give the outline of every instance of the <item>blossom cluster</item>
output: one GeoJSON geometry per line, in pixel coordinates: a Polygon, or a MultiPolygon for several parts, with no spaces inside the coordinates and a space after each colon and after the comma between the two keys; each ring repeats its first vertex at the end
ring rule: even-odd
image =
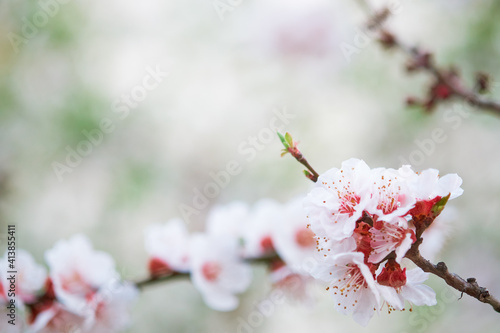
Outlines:
{"type": "MultiPolygon", "coordinates": [[[[334,168],[321,175],[313,188],[306,197],[296,198],[285,204],[263,198],[252,206],[238,201],[215,207],[208,214],[204,232],[190,233],[182,219],[172,219],[162,224],[151,224],[144,230],[149,276],[147,282],[175,276],[189,277],[207,305],[218,311],[233,311],[239,304],[237,295],[246,291],[252,280],[251,264],[258,261],[267,265],[271,282],[275,287],[284,289],[302,300],[306,300],[309,281],[319,280],[326,282],[339,312],[352,315],[357,322],[365,326],[372,316],[384,307],[391,311],[405,309],[405,301],[417,306],[437,304],[434,291],[423,283],[429,276],[419,268],[407,269],[404,257],[415,244],[421,252],[431,255],[441,247],[444,230],[440,214],[448,200],[462,195],[461,180],[456,174],[440,177],[437,170],[431,169],[416,173],[407,165],[397,170],[383,168],[371,169],[361,160],[351,159],[344,162],[340,169],[334,168]]],[[[0,325],[1,332],[112,332],[124,329],[129,323],[128,309],[138,293],[135,283],[121,282],[110,254],[94,250],[89,240],[82,234],[60,241],[44,254],[49,270],[37,264],[30,254],[22,250],[17,251],[16,306],[27,318],[15,327],[0,325]]],[[[4,311],[10,303],[6,254],[0,261],[0,304],[4,311]]]]}
{"type": "Polygon", "coordinates": [[[317,264],[309,270],[313,277],[326,282],[334,300],[336,309],[343,314],[351,314],[358,323],[366,325],[375,312],[387,305],[388,311],[405,310],[405,301],[415,305],[435,305],[436,301],[434,290],[422,283],[427,279],[427,274],[417,267],[407,271],[403,259],[412,246],[440,213],[447,201],[461,195],[463,191],[460,187],[463,180],[454,173],[440,177],[437,170],[431,169],[416,173],[408,166],[404,166],[397,170],[381,168],[371,169],[363,160],[351,159],[342,163],[341,169],[333,168],[320,176],[315,187],[304,200],[304,206],[308,219],[308,227],[314,232],[317,248],[317,264]]]}
{"type": "MultiPolygon", "coordinates": [[[[237,295],[243,292],[250,286],[252,275],[250,263],[259,260],[267,264],[271,272],[271,279],[275,286],[287,288],[292,277],[295,282],[305,282],[309,277],[303,267],[306,260],[312,257],[316,246],[312,231],[307,228],[300,198],[283,205],[270,199],[261,199],[252,208],[242,202],[233,202],[224,206],[215,206],[208,215],[205,232],[190,234],[181,219],[173,219],[163,224],[154,224],[145,229],[145,246],[150,257],[148,267],[153,278],[171,274],[189,274],[193,285],[198,289],[207,305],[219,311],[231,311],[239,305],[237,295]]],[[[298,297],[304,291],[305,283],[295,283],[293,290],[298,297]]]]}
{"type": "Polygon", "coordinates": [[[320,176],[318,181],[306,198],[297,198],[284,205],[269,199],[261,199],[252,208],[241,201],[214,207],[207,217],[205,232],[190,234],[181,219],[173,219],[164,224],[151,225],[145,232],[145,244],[149,257],[149,271],[153,278],[171,274],[189,274],[194,286],[198,289],[207,305],[219,311],[230,311],[238,306],[237,294],[244,292],[251,282],[250,263],[254,261],[267,262],[274,286],[285,287],[290,280],[299,281],[292,290],[298,296],[304,296],[307,282],[315,279],[327,282],[340,312],[353,314],[355,320],[365,326],[373,314],[385,306],[391,311],[404,309],[405,300],[414,305],[433,305],[437,302],[432,288],[422,284],[429,276],[418,267],[407,271],[403,258],[419,236],[427,240],[420,247],[420,251],[433,255],[442,245],[443,223],[435,221],[448,200],[461,195],[461,180],[456,174],[439,177],[438,170],[430,169],[418,174],[407,165],[399,169],[370,169],[362,160],[352,159],[344,162],[341,169],[332,169],[320,176]]]}
{"type": "Polygon", "coordinates": [[[0,260],[0,304],[2,308],[2,316],[14,313],[8,306],[14,301],[16,308],[15,325],[9,324],[7,320],[0,321],[0,332],[25,332],[42,333],[65,332],[91,332],[104,333],[118,331],[128,326],[130,316],[128,312],[131,302],[137,297],[137,290],[132,284],[121,282],[112,257],[107,253],[94,250],[88,238],[82,235],[76,235],[68,240],[60,240],[44,255],[49,268],[48,272],[44,267],[36,263],[31,254],[21,249],[17,249],[15,265],[16,271],[15,279],[9,280],[11,276],[6,255],[0,260]],[[24,314],[25,320],[22,320],[20,314],[24,314]]]}

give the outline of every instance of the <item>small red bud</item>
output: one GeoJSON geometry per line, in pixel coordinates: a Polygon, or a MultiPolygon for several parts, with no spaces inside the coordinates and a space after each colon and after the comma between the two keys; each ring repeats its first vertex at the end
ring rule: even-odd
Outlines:
{"type": "Polygon", "coordinates": [[[405,285],[406,285],[406,268],[402,269],[400,265],[393,259],[389,259],[386,264],[382,271],[377,278],[377,282],[381,285],[392,287],[397,289],[405,285]]]}
{"type": "Polygon", "coordinates": [[[433,86],[431,92],[437,99],[441,99],[443,100],[447,99],[451,96],[452,92],[449,86],[443,83],[437,83],[437,84],[433,86]]]}
{"type": "Polygon", "coordinates": [[[161,276],[173,273],[172,269],[169,266],[166,262],[158,258],[151,258],[149,261],[148,265],[148,269],[151,277],[156,278],[160,277],[161,276]]]}

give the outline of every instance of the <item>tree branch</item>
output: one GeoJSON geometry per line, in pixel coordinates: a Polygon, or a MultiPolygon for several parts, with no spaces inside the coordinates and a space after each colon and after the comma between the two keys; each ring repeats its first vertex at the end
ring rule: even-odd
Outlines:
{"type": "MultiPolygon", "coordinates": [[[[407,99],[408,104],[418,104],[430,111],[438,102],[454,97],[462,100],[477,108],[489,111],[500,116],[500,103],[492,100],[486,99],[481,96],[473,89],[467,88],[463,83],[456,70],[452,68],[446,69],[439,67],[435,62],[431,53],[422,50],[415,46],[406,45],[394,32],[384,27],[384,22],[390,13],[388,9],[376,12],[370,7],[366,1],[360,0],[364,9],[370,16],[368,27],[371,30],[379,32],[379,42],[387,49],[395,48],[406,54],[410,58],[407,67],[408,72],[419,70],[424,71],[430,74],[434,77],[434,82],[430,88],[426,100],[422,102],[418,102],[412,98],[407,99]]],[[[489,81],[488,76],[480,73],[476,78],[479,93],[487,90],[489,81]]]]}
{"type": "MultiPolygon", "coordinates": [[[[164,271],[166,272],[162,274],[158,274],[155,276],[151,276],[147,278],[134,282],[137,288],[142,289],[145,287],[156,284],[161,282],[173,280],[181,278],[189,278],[191,274],[187,273],[183,273],[168,271],[164,271]]],[[[253,264],[271,264],[277,261],[281,261],[281,258],[276,254],[274,255],[258,258],[247,259],[246,262],[253,264]]]]}
{"type": "Polygon", "coordinates": [[[314,182],[316,182],[319,176],[319,175],[314,169],[308,162],[298,148],[298,142],[294,141],[290,133],[286,132],[284,136],[278,132],[278,136],[283,144],[284,148],[281,155],[282,157],[288,153],[290,153],[296,160],[308,169],[303,171],[306,177],[314,182]]]}
{"type": "MultiPolygon", "coordinates": [[[[431,273],[440,277],[450,286],[461,292],[465,293],[484,303],[490,304],[496,312],[500,312],[500,301],[490,294],[487,289],[478,285],[475,278],[469,278],[465,280],[456,274],[449,272],[445,262],[439,262],[436,266],[426,259],[422,257],[418,249],[423,240],[421,236],[430,223],[428,224],[424,224],[417,227],[416,236],[416,240],[408,252],[407,252],[405,257],[412,261],[425,272],[431,273]]],[[[296,159],[310,170],[314,170],[305,159],[299,151],[299,155],[291,153],[296,159]],[[304,160],[306,164],[303,163],[304,160]]],[[[386,258],[392,257],[396,253],[390,253],[386,258]]],[[[317,175],[314,180],[311,178],[315,183],[317,180],[317,175]]],[[[364,215],[362,218],[366,218],[364,215]]]]}
{"type": "Polygon", "coordinates": [[[142,289],[147,286],[170,280],[189,277],[189,273],[179,273],[175,272],[173,273],[167,274],[155,277],[151,277],[138,281],[133,284],[135,284],[137,288],[142,289]]]}
{"type": "Polygon", "coordinates": [[[307,177],[314,182],[317,182],[319,175],[309,163],[303,155],[303,154],[299,152],[297,155],[293,154],[292,155],[298,162],[305,166],[310,173],[311,174],[306,174],[307,177]]]}
{"type": "Polygon", "coordinates": [[[440,277],[450,286],[457,290],[469,295],[484,303],[490,304],[496,312],[500,312],[500,301],[491,295],[487,289],[478,285],[475,278],[469,278],[465,280],[456,274],[449,272],[445,262],[439,262],[436,266],[421,256],[418,249],[418,246],[412,246],[412,248],[407,252],[406,257],[415,263],[419,267],[426,272],[431,273],[440,277]]]}

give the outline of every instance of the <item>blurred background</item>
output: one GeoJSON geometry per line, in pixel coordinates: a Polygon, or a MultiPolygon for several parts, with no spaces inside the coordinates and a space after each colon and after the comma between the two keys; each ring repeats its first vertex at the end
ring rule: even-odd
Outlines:
{"type": "MultiPolygon", "coordinates": [[[[297,0],[98,1],[60,0],[20,1],[0,0],[0,227],[15,223],[19,246],[30,251],[39,262],[57,240],[82,232],[92,238],[95,248],[112,253],[124,278],[134,280],[147,276],[143,234],[145,226],[180,216],[182,205],[192,206],[195,193],[213,180],[209,174],[223,170],[235,159],[243,169],[204,206],[186,220],[191,231],[203,230],[204,219],[211,206],[240,199],[252,203],[265,196],[284,202],[311,189],[311,183],[303,176],[301,166],[290,157],[280,158],[281,143],[267,135],[274,125],[292,133],[310,162],[320,173],[351,157],[363,158],[371,167],[398,167],[403,163],[412,163],[415,170],[436,167],[442,174],[457,173],[463,178],[464,195],[452,202],[456,209],[445,246],[437,258],[464,277],[474,276],[495,295],[500,295],[500,176],[500,118],[482,111],[460,114],[460,101],[442,105],[431,114],[405,106],[406,96],[423,96],[431,79],[426,74],[409,75],[404,72],[405,56],[383,50],[371,38],[360,37],[366,17],[357,1],[297,0]],[[430,141],[436,128],[445,133],[441,142],[430,141]],[[348,43],[354,51],[348,57],[342,49],[348,43]]],[[[456,64],[472,86],[475,71],[481,70],[500,80],[500,4],[494,0],[476,1],[422,0],[401,3],[400,11],[388,23],[409,44],[421,45],[435,52],[440,65],[456,64]]],[[[388,332],[496,331],[499,316],[488,306],[453,291],[440,280],[431,276],[429,284],[437,291],[438,306],[374,317],[366,329],[335,311],[327,293],[321,288],[310,290],[315,301],[303,304],[289,297],[251,332],[357,331],[388,332]]],[[[242,325],[272,290],[263,268],[257,267],[251,289],[242,296],[239,309],[225,314],[208,309],[188,280],[151,286],[143,292],[133,311],[133,324],[127,332],[246,332],[242,325]]],[[[500,100],[500,84],[493,83],[490,97],[500,100]]]]}

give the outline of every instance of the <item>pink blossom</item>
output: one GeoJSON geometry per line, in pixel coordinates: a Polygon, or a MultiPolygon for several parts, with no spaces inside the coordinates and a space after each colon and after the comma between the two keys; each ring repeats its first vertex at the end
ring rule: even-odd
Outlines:
{"type": "Polygon", "coordinates": [[[429,287],[423,284],[427,279],[429,274],[423,272],[419,267],[407,271],[392,259],[389,259],[384,266],[381,266],[378,272],[377,281],[379,284],[385,286],[384,295],[391,309],[395,309],[402,310],[404,305],[405,301],[418,306],[426,305],[431,306],[437,304],[435,292],[429,287]]]}
{"type": "Polygon", "coordinates": [[[70,333],[77,332],[82,328],[85,321],[85,317],[76,314],[69,310],[62,304],[55,302],[49,307],[39,313],[35,321],[30,326],[30,332],[37,333],[70,333]]]}
{"type": "Polygon", "coordinates": [[[84,331],[91,333],[105,333],[121,331],[130,325],[130,310],[132,303],[138,296],[138,292],[134,285],[121,283],[117,281],[110,283],[104,287],[89,300],[87,309],[90,313],[84,325],[84,331]]]}
{"type": "Polygon", "coordinates": [[[273,255],[275,252],[275,239],[273,233],[274,225],[279,218],[282,211],[281,207],[276,201],[269,199],[260,199],[254,206],[245,223],[242,224],[242,232],[241,237],[243,242],[244,254],[245,258],[255,258],[273,255]]]}
{"type": "Polygon", "coordinates": [[[410,190],[407,180],[403,175],[408,174],[408,167],[403,167],[398,170],[380,168],[372,170],[373,188],[371,191],[373,200],[367,210],[371,214],[377,215],[380,220],[389,221],[397,217],[402,217],[407,215],[409,210],[414,207],[416,200],[414,195],[410,190]]]}
{"type": "Polygon", "coordinates": [[[389,254],[394,250],[396,254],[396,260],[399,264],[411,246],[416,240],[414,231],[410,228],[408,226],[406,219],[402,218],[395,218],[390,222],[376,221],[370,231],[372,235],[370,243],[372,250],[368,260],[373,263],[379,263],[389,254]]]}
{"type": "Polygon", "coordinates": [[[236,308],[238,304],[238,300],[235,294],[242,293],[249,285],[251,281],[251,271],[250,266],[242,261],[238,254],[238,240],[230,237],[202,234],[198,234],[193,236],[190,243],[191,269],[191,279],[194,285],[200,292],[206,304],[215,310],[224,311],[230,311],[236,308]]]}
{"type": "Polygon", "coordinates": [[[364,262],[364,255],[359,252],[352,252],[348,253],[342,253],[328,257],[309,272],[316,278],[328,283],[327,289],[331,292],[335,308],[342,314],[352,314],[355,321],[364,326],[367,326],[369,320],[381,305],[381,298],[379,289],[375,282],[373,275],[368,266],[364,262]]]}
{"type": "Polygon", "coordinates": [[[189,247],[188,249],[189,236],[187,228],[181,219],[173,219],[164,224],[154,224],[147,227],[145,231],[145,248],[150,257],[149,266],[150,275],[154,276],[161,275],[172,271],[181,272],[187,272],[189,269],[189,247]]]}
{"type": "MultiPolygon", "coordinates": [[[[318,183],[304,201],[311,230],[315,233],[316,247],[316,263],[307,270],[313,277],[327,282],[332,290],[337,309],[344,314],[352,314],[355,320],[365,325],[373,314],[386,303],[390,311],[403,309],[405,301],[418,305],[432,305],[436,303],[434,290],[422,284],[428,276],[420,269],[407,270],[400,265],[407,252],[416,241],[416,233],[432,225],[435,218],[440,214],[446,203],[445,197],[454,198],[462,194],[460,177],[456,175],[447,175],[440,178],[436,169],[428,169],[417,175],[409,166],[404,166],[397,170],[384,168],[370,169],[363,161],[353,159],[344,162],[341,169],[331,169],[319,177],[318,183]],[[390,258],[386,262],[382,263],[385,258],[390,258]]],[[[425,238],[421,248],[425,248],[425,238]]]]}
{"type": "Polygon", "coordinates": [[[8,291],[10,287],[8,278],[10,274],[7,271],[16,271],[15,285],[16,305],[22,308],[24,304],[34,301],[37,296],[37,292],[43,287],[46,277],[46,272],[45,268],[37,264],[30,253],[22,249],[17,249],[14,264],[14,269],[10,269],[9,266],[7,251],[5,254],[0,260],[0,299],[9,300],[8,291]]]}
{"type": "Polygon", "coordinates": [[[280,207],[280,212],[275,220],[271,222],[273,229],[273,237],[277,253],[285,262],[290,269],[297,273],[305,273],[303,266],[314,253],[317,243],[315,235],[310,228],[307,227],[308,222],[300,199],[295,199],[280,207]]]}
{"type": "Polygon", "coordinates": [[[304,202],[304,207],[310,222],[312,231],[319,236],[326,236],[333,240],[341,240],[351,236],[355,228],[356,221],[361,217],[363,212],[371,202],[371,193],[369,192],[371,183],[371,170],[365,162],[357,159],[351,159],[342,163],[341,169],[334,168],[321,175],[318,180],[315,187],[308,195],[304,202]]]}
{"type": "Polygon", "coordinates": [[[76,314],[83,315],[88,301],[101,287],[110,281],[115,280],[118,274],[115,269],[114,261],[109,254],[99,251],[94,250],[88,238],[82,235],[76,235],[68,240],[61,240],[56,243],[53,248],[46,252],[45,257],[50,269],[50,275],[56,296],[68,309],[76,314]]]}

